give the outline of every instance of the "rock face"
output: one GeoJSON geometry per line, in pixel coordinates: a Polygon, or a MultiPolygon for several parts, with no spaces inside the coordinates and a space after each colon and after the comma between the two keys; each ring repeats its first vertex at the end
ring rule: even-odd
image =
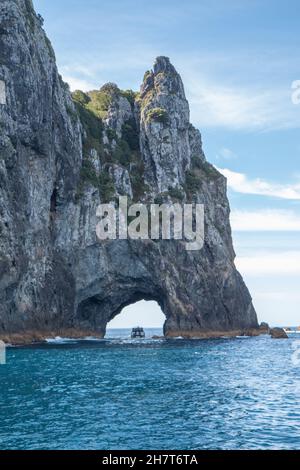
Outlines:
{"type": "Polygon", "coordinates": [[[0,337],[40,332],[44,335],[63,331],[90,332],[103,336],[108,322],[126,306],[141,299],[157,300],[166,317],[165,336],[214,336],[258,327],[256,314],[248,291],[240,275],[235,268],[225,178],[207,162],[203,153],[200,133],[189,123],[189,108],[181,78],[167,58],[159,56],[152,71],[146,72],[140,93],[124,92],[112,83],[86,94],[79,91],[72,96],[57,71],[53,49],[42,28],[42,19],[34,13],[31,0],[3,0],[0,5],[0,305],[0,337]],[[118,240],[98,242],[96,235],[96,210],[99,203],[113,201],[117,195],[127,195],[131,200],[145,202],[194,201],[205,205],[205,244],[201,251],[186,251],[184,242],[173,240],[118,240]]]}
{"type": "Polygon", "coordinates": [[[270,330],[270,334],[273,339],[288,339],[288,335],[286,333],[283,328],[274,328],[270,330]]]}
{"type": "Polygon", "coordinates": [[[259,325],[259,329],[262,334],[270,334],[270,327],[268,323],[263,322],[259,325]]]}

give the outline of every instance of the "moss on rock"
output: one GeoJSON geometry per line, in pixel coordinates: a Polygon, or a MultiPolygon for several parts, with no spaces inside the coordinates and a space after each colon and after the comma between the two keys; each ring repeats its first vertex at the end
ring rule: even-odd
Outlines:
{"type": "Polygon", "coordinates": [[[153,121],[157,122],[164,123],[164,124],[168,122],[168,114],[166,110],[162,108],[152,108],[147,112],[147,116],[146,117],[147,121],[153,121]]]}

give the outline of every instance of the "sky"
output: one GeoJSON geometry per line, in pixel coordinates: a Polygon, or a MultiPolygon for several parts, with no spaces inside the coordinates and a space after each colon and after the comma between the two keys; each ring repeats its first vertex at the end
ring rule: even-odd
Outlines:
{"type": "MultiPolygon", "coordinates": [[[[72,89],[88,90],[98,88],[108,81],[117,83],[121,89],[139,89],[144,72],[152,67],[157,55],[168,55],[182,77],[191,111],[191,122],[201,130],[206,157],[228,178],[228,191],[232,212],[231,217],[235,250],[237,255],[236,263],[250,289],[260,322],[266,321],[273,325],[300,325],[300,138],[300,35],[299,31],[300,3],[296,0],[185,0],[116,0],[34,0],[35,9],[45,18],[45,29],[55,49],[59,70],[72,89]]],[[[158,306],[144,303],[131,306],[116,318],[112,326],[132,326],[140,317],[140,323],[146,326],[161,326],[163,317],[158,306]]]]}

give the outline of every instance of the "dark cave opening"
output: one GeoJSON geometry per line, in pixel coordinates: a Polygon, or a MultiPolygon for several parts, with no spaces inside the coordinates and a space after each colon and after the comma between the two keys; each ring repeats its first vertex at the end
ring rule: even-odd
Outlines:
{"type": "Polygon", "coordinates": [[[57,206],[58,192],[56,187],[55,187],[52,193],[50,203],[50,212],[51,214],[55,214],[57,210],[57,206]]]}

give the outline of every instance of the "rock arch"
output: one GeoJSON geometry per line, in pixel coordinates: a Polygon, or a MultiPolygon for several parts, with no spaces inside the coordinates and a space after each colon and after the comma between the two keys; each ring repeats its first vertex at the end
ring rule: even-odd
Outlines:
{"type": "Polygon", "coordinates": [[[257,327],[257,319],[248,290],[235,267],[225,178],[207,161],[203,152],[200,132],[189,121],[189,108],[181,78],[167,57],[157,57],[152,71],[146,73],[139,93],[124,91],[110,85],[89,93],[77,92],[72,95],[58,73],[53,50],[30,0],[2,0],[0,12],[1,33],[0,101],[6,105],[0,105],[0,216],[0,337],[13,341],[13,337],[40,338],[63,331],[78,335],[84,329],[104,336],[106,324],[125,305],[139,298],[151,298],[158,301],[166,317],[165,336],[215,336],[257,327]],[[205,242],[202,250],[188,253],[182,241],[132,241],[120,240],[98,243],[96,236],[96,210],[99,203],[113,201],[123,193],[138,202],[169,201],[173,198],[181,202],[195,201],[205,206],[205,242]],[[97,115],[99,102],[106,104],[97,115]]]}
{"type": "Polygon", "coordinates": [[[101,336],[105,335],[106,325],[127,306],[139,300],[155,300],[160,306],[166,318],[163,332],[167,337],[178,336],[196,337],[207,336],[218,336],[229,332],[256,327],[256,318],[250,296],[233,264],[228,266],[225,280],[223,270],[215,271],[208,247],[199,252],[187,252],[184,243],[176,241],[123,241],[118,240],[99,245],[98,260],[106,260],[102,270],[95,264],[92,270],[88,259],[82,258],[77,273],[82,287],[78,293],[76,314],[74,320],[75,328],[94,331],[101,336]],[[237,285],[240,285],[239,296],[236,291],[237,285]]]}

